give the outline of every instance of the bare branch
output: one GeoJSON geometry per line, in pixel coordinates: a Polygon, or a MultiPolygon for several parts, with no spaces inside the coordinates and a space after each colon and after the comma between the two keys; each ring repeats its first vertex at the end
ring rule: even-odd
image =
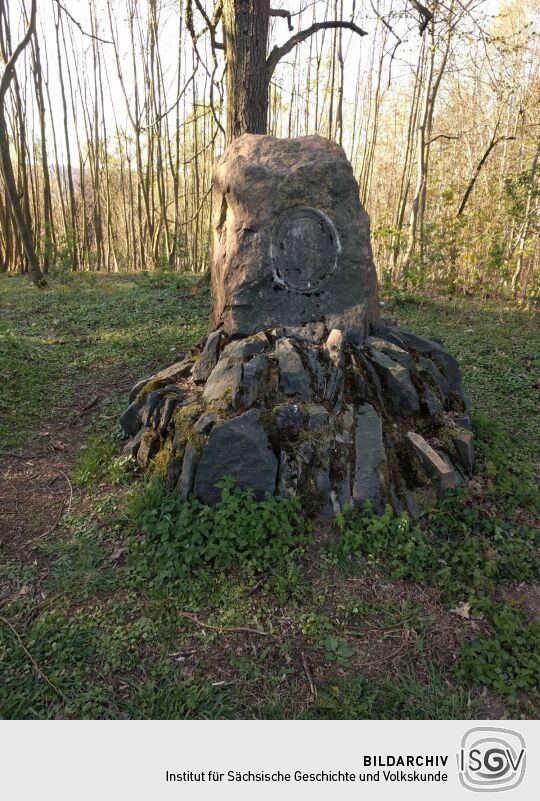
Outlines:
{"type": "Polygon", "coordinates": [[[0,104],[2,104],[14,74],[16,63],[19,57],[30,41],[35,29],[36,13],[36,2],[33,0],[31,7],[30,16],[25,34],[13,52],[11,56],[6,62],[4,71],[0,83],[0,104]]]}
{"type": "Polygon", "coordinates": [[[64,6],[58,0],[54,0],[56,3],[59,9],[63,11],[67,16],[76,26],[80,30],[81,34],[88,37],[107,44],[113,44],[113,42],[109,40],[104,39],[96,35],[86,32],[83,28],[80,22],[78,22],[64,6]]]}
{"type": "Polygon", "coordinates": [[[270,8],[270,16],[286,18],[287,19],[289,31],[293,31],[294,27],[293,27],[291,19],[291,12],[283,9],[274,9],[270,8]]]}
{"type": "Polygon", "coordinates": [[[462,215],[466,206],[467,202],[474,187],[477,179],[492,150],[502,141],[508,141],[515,140],[516,136],[502,136],[497,139],[494,135],[479,162],[473,175],[470,180],[462,199],[457,214],[458,217],[462,215]]]}
{"type": "Polygon", "coordinates": [[[426,29],[429,23],[433,21],[433,13],[425,6],[417,0],[409,0],[411,4],[418,11],[422,18],[420,25],[419,30],[420,35],[422,35],[426,29]]]}
{"type": "Polygon", "coordinates": [[[426,142],[426,146],[431,144],[441,139],[454,140],[458,140],[462,137],[459,135],[455,135],[439,134],[426,142]]]}
{"type": "Polygon", "coordinates": [[[336,29],[343,28],[351,30],[361,36],[367,35],[367,33],[352,22],[337,20],[339,21],[331,21],[315,23],[308,28],[299,32],[292,37],[280,47],[275,46],[270,53],[266,61],[268,81],[271,78],[276,67],[280,60],[290,52],[298,45],[319,31],[325,29],[336,29]]]}

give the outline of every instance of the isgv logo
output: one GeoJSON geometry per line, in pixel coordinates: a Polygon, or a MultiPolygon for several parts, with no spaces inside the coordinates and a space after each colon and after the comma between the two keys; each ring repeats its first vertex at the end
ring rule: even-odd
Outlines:
{"type": "Polygon", "coordinates": [[[523,781],[526,765],[526,745],[522,735],[512,730],[492,727],[477,727],[469,729],[462,738],[460,751],[457,756],[460,783],[468,790],[480,792],[493,792],[510,790],[518,786],[523,781]]]}

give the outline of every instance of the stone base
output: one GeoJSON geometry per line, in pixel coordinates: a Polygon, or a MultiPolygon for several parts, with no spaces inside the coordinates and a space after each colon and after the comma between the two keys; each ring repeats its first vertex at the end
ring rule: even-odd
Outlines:
{"type": "Polygon", "coordinates": [[[362,345],[351,343],[343,332],[316,322],[297,328],[276,328],[233,340],[219,330],[210,334],[205,343],[177,363],[135,385],[120,423],[130,438],[125,448],[143,467],[152,462],[166,478],[169,488],[187,498],[193,495],[209,505],[218,502],[217,481],[230,474],[239,486],[251,488],[258,499],[267,493],[285,496],[300,495],[307,513],[330,515],[371,502],[378,513],[388,504],[417,516],[421,500],[461,484],[474,468],[474,442],[470,430],[468,401],[461,388],[459,365],[438,341],[423,338],[397,327],[377,321],[362,345]]]}

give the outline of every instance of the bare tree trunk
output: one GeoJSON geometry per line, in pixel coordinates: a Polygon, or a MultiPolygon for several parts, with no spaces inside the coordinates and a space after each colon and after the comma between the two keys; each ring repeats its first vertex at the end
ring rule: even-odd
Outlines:
{"type": "Polygon", "coordinates": [[[29,20],[25,34],[15,49],[5,65],[4,72],[0,81],[0,165],[5,186],[7,198],[10,204],[27,260],[29,277],[36,286],[44,286],[44,280],[35,250],[32,233],[26,220],[18,193],[11,158],[5,115],[5,99],[11,82],[15,74],[15,68],[17,60],[30,41],[35,30],[36,10],[36,0],[32,0],[29,20]]]}
{"type": "Polygon", "coordinates": [[[268,100],[268,88],[269,80],[266,69],[266,63],[270,6],[270,0],[225,0],[223,7],[223,14],[225,41],[227,103],[227,117],[226,128],[228,142],[243,133],[267,133],[268,100]]]}

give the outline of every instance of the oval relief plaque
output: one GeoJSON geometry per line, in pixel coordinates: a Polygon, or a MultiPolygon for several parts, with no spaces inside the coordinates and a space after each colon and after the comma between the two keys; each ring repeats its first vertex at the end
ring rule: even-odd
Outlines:
{"type": "Polygon", "coordinates": [[[316,290],[326,278],[332,274],[336,267],[340,246],[338,234],[331,220],[322,212],[316,209],[307,207],[294,207],[282,213],[274,225],[271,243],[271,256],[274,268],[275,281],[297,292],[311,292],[316,290]]]}

